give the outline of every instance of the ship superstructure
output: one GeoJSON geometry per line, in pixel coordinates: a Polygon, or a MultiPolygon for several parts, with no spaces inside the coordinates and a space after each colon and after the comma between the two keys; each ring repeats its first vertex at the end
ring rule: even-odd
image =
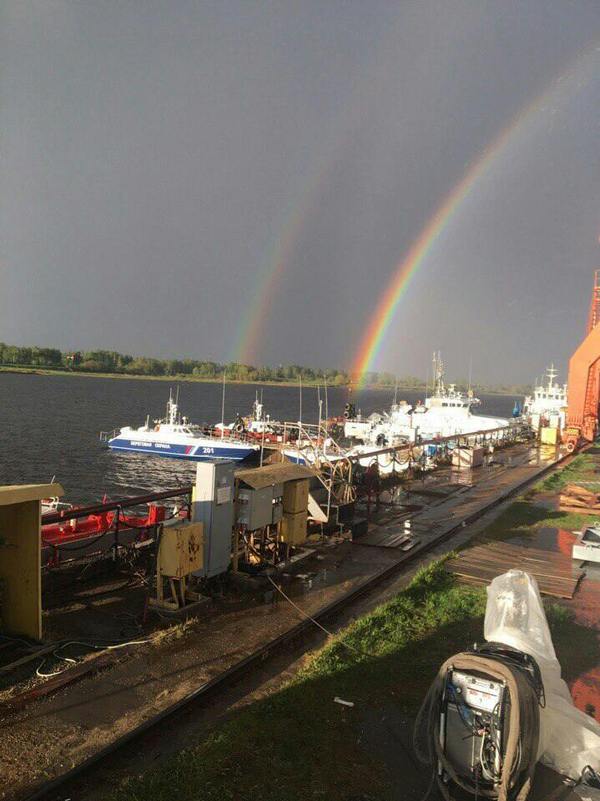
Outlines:
{"type": "Polygon", "coordinates": [[[567,384],[560,385],[555,380],[558,374],[553,364],[546,371],[547,382],[535,387],[533,395],[525,397],[523,407],[523,415],[533,428],[537,429],[542,425],[563,429],[565,425],[568,402],[567,389],[567,384]]]}
{"type": "Polygon", "coordinates": [[[482,403],[470,390],[466,393],[458,390],[455,384],[444,384],[444,366],[439,352],[433,355],[434,388],[432,394],[427,396],[424,401],[412,405],[405,402],[393,402],[389,412],[371,415],[367,420],[348,420],[345,424],[345,435],[360,440],[366,444],[383,447],[399,444],[402,440],[414,442],[418,439],[427,439],[494,430],[510,426],[510,421],[506,418],[473,414],[472,408],[482,403]]]}

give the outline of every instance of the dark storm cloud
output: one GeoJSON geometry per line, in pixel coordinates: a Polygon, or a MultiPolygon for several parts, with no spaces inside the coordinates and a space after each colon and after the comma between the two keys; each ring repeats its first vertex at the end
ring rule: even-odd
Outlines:
{"type": "MultiPolygon", "coordinates": [[[[417,2],[170,2],[13,2],[3,4],[1,53],[2,179],[0,340],[84,347],[102,346],[147,354],[229,358],[244,313],[292,213],[301,219],[287,253],[286,269],[265,326],[261,360],[348,366],[362,330],[403,253],[464,170],[508,121],[555,79],[582,50],[600,39],[600,12],[596,2],[424,0],[417,2]]],[[[471,357],[476,376],[489,380],[527,380],[551,360],[564,361],[582,333],[592,269],[599,265],[598,77],[564,95],[476,188],[412,284],[393,323],[376,367],[424,374],[432,348],[443,347],[451,370],[464,375],[471,357]]]]}

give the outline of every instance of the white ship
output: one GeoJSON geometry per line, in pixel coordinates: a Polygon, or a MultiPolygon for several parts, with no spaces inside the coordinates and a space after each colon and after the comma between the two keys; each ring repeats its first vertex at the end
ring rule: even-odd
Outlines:
{"type": "Polygon", "coordinates": [[[180,416],[177,403],[170,392],[165,418],[154,421],[154,425],[150,425],[148,417],[145,425],[138,428],[122,427],[119,432],[108,439],[109,448],[116,451],[137,452],[195,461],[209,461],[222,459],[243,460],[259,449],[257,444],[246,442],[223,430],[218,434],[207,433],[184,417],[180,416]]]}
{"type": "Polygon", "coordinates": [[[470,391],[466,394],[458,390],[454,384],[444,385],[444,368],[439,352],[433,356],[434,372],[434,391],[423,403],[418,402],[414,406],[405,402],[392,404],[390,411],[382,414],[375,414],[364,420],[357,418],[346,421],[344,428],[345,436],[359,440],[366,444],[383,448],[407,442],[414,442],[458,435],[478,433],[509,427],[512,422],[506,418],[473,414],[472,407],[480,405],[481,401],[473,396],[470,391]]]}
{"type": "Polygon", "coordinates": [[[537,430],[542,424],[561,429],[565,427],[567,407],[567,384],[559,385],[555,380],[558,374],[552,364],[547,370],[547,385],[541,384],[535,387],[533,396],[528,396],[524,399],[523,410],[523,415],[532,428],[537,430]]]}

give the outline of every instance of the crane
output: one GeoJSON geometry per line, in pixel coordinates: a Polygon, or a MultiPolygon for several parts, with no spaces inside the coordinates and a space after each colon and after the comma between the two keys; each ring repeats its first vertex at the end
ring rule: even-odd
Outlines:
{"type": "Polygon", "coordinates": [[[600,391],[600,269],[594,272],[594,282],[589,311],[586,336],[570,358],[568,377],[568,401],[566,425],[563,438],[568,451],[574,451],[582,440],[589,442],[594,440],[598,432],[600,391]]]}

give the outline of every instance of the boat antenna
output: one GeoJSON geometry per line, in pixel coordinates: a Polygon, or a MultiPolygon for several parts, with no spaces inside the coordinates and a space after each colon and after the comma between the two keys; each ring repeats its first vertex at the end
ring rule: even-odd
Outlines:
{"type": "MultiPolygon", "coordinates": [[[[262,430],[261,444],[260,453],[260,465],[258,466],[262,467],[263,465],[264,452],[265,432],[265,426],[263,423],[262,430]]],[[[262,396],[262,391],[261,394],[262,396]]]]}
{"type": "Polygon", "coordinates": [[[398,377],[396,376],[395,375],[395,379],[394,398],[394,405],[397,405],[398,382],[398,377]]]}
{"type": "Polygon", "coordinates": [[[221,412],[222,410],[221,419],[221,439],[225,438],[224,437],[224,423],[225,401],[225,396],[226,374],[226,370],[224,366],[223,373],[222,396],[222,407],[221,412]]]}
{"type": "Polygon", "coordinates": [[[318,437],[321,433],[322,417],[322,400],[320,390],[320,384],[317,383],[317,393],[318,415],[318,437]]]}
{"type": "Polygon", "coordinates": [[[328,408],[328,395],[327,378],[326,373],[323,374],[324,381],[324,385],[325,407],[325,413],[326,421],[330,420],[329,419],[328,408]]]}
{"type": "Polygon", "coordinates": [[[468,385],[468,394],[470,395],[472,388],[472,355],[471,353],[469,360],[469,364],[468,385]]]}
{"type": "Polygon", "coordinates": [[[299,377],[299,422],[301,425],[302,419],[302,374],[300,370],[299,377]]]}

